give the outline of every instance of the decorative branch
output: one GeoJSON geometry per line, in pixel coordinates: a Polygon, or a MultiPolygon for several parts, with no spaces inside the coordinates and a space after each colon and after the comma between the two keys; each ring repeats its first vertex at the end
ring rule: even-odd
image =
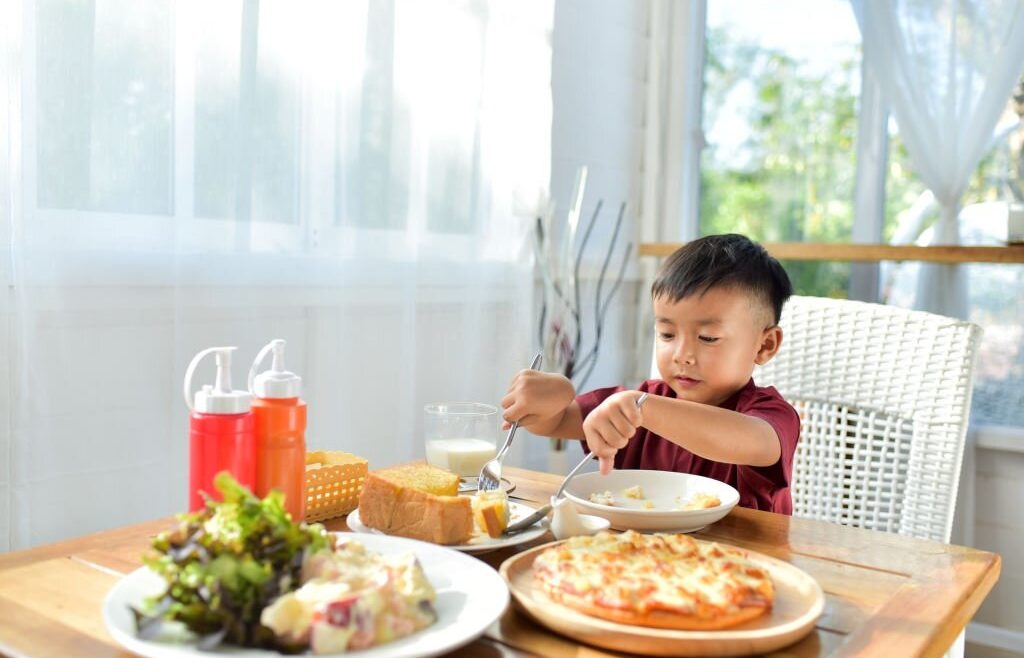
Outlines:
{"type": "MultiPolygon", "coordinates": [[[[605,255],[596,285],[595,304],[594,308],[595,316],[595,338],[592,348],[584,358],[576,365],[580,371],[589,360],[591,367],[579,383],[580,389],[584,386],[597,360],[605,313],[602,309],[601,294],[602,287],[612,255],[614,251],[626,209],[626,204],[622,203],[617,217],[609,247],[605,255]]],[[[614,295],[614,290],[618,288],[618,283],[624,275],[626,262],[633,245],[629,243],[623,259],[622,267],[615,286],[605,301],[605,311],[610,300],[614,295]]]]}
{"type": "MultiPolygon", "coordinates": [[[[634,245],[630,241],[622,252],[617,272],[607,291],[604,284],[617,249],[627,207],[625,203],[620,205],[610,240],[604,253],[595,288],[593,315],[593,341],[586,350],[582,349],[584,316],[581,299],[580,278],[582,264],[603,207],[603,201],[599,200],[585,227],[578,246],[574,245],[586,182],[586,169],[582,167],[577,176],[573,205],[566,218],[566,229],[560,237],[563,242],[558,249],[553,243],[553,234],[550,228],[551,214],[536,219],[534,251],[543,282],[537,335],[549,367],[572,380],[578,391],[582,389],[593,373],[600,355],[600,345],[609,308],[622,283],[634,245]]],[[[562,442],[556,440],[556,449],[561,449],[562,442]]]]}

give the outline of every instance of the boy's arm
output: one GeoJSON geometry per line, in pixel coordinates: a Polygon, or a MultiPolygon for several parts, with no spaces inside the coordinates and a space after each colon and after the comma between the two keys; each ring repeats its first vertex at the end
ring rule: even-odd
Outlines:
{"type": "Polygon", "coordinates": [[[582,413],[575,399],[575,390],[570,380],[561,375],[531,370],[522,370],[514,377],[506,395],[501,402],[506,428],[512,422],[518,421],[523,428],[535,434],[556,438],[570,438],[581,439],[584,435],[582,427],[582,413]]]}
{"type": "Polygon", "coordinates": [[[637,429],[641,426],[704,458],[714,461],[759,467],[773,465],[781,458],[781,441],[772,425],[759,418],[713,406],[672,398],[653,396],[648,398],[642,410],[636,408],[635,404],[642,393],[638,391],[624,391],[610,396],[588,416],[584,425],[588,447],[602,459],[602,472],[606,472],[617,450],[624,448],[637,429]]]}
{"type": "Polygon", "coordinates": [[[765,420],[734,411],[690,401],[658,396],[649,396],[642,409],[642,426],[701,457],[719,462],[755,466],[769,466],[777,462],[781,455],[780,441],[774,428],[765,420]]]}
{"type": "Polygon", "coordinates": [[[522,426],[533,434],[554,438],[573,439],[582,439],[584,435],[582,414],[578,402],[574,401],[555,416],[548,419],[541,420],[531,424],[523,424],[522,426]]]}

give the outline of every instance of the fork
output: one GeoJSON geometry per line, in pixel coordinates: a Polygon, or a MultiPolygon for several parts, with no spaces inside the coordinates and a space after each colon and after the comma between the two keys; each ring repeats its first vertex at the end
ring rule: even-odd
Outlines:
{"type": "MultiPolygon", "coordinates": [[[[492,491],[500,488],[502,469],[502,460],[509,449],[519,425],[518,421],[512,424],[508,434],[500,450],[495,457],[485,463],[479,474],[477,486],[478,492],[492,491]]],[[[536,370],[540,367],[542,360],[542,353],[537,353],[530,367],[531,370],[536,370]]]]}
{"type": "MultiPolygon", "coordinates": [[[[552,503],[548,503],[539,508],[529,515],[509,525],[506,529],[506,534],[512,534],[526,529],[542,519],[548,515],[553,507],[552,503]]],[[[554,495],[551,499],[553,501],[558,500],[563,494],[568,484],[571,480],[582,468],[587,463],[596,456],[592,453],[588,452],[584,457],[567,475],[554,495]]],[[[636,401],[636,407],[639,409],[650,395],[645,391],[636,401]]]]}

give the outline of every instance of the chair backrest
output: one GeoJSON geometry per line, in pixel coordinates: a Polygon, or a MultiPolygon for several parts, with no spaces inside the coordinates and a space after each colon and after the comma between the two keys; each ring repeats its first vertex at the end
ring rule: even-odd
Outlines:
{"type": "Polygon", "coordinates": [[[780,354],[753,374],[759,386],[773,386],[800,412],[802,427],[795,463],[792,490],[795,515],[948,542],[951,531],[971,398],[975,356],[982,330],[975,324],[928,313],[854,301],[794,296],[785,305],[780,323],[784,335],[780,354]]]}

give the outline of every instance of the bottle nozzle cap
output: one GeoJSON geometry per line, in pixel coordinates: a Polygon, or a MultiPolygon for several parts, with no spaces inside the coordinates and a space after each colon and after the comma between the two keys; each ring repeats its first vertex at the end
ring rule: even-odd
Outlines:
{"type": "Polygon", "coordinates": [[[250,370],[249,379],[249,389],[257,397],[279,399],[298,398],[301,394],[301,377],[285,369],[285,353],[286,340],[276,339],[266,345],[257,356],[250,370]],[[274,352],[271,368],[259,374],[255,374],[256,369],[270,351],[274,352]]]}
{"type": "Polygon", "coordinates": [[[194,404],[189,405],[195,412],[213,414],[236,414],[248,412],[251,408],[251,395],[248,391],[232,389],[230,371],[231,353],[236,347],[217,347],[203,350],[194,357],[186,372],[185,383],[186,402],[191,402],[190,395],[191,380],[195,369],[201,359],[211,353],[215,354],[217,370],[214,385],[204,384],[195,395],[194,404]]]}

